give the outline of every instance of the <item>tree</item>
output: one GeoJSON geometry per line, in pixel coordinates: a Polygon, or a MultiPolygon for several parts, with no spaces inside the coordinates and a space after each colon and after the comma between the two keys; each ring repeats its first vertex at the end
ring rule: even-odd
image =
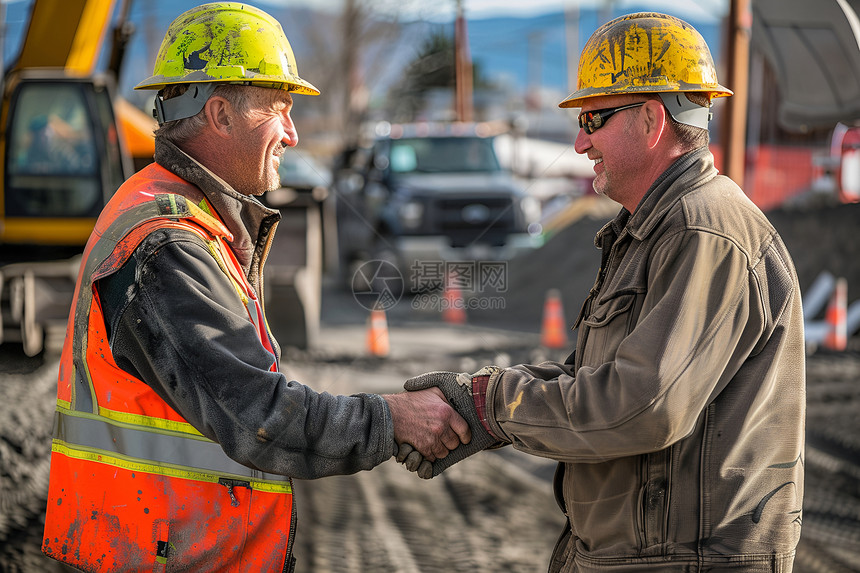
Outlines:
{"type": "Polygon", "coordinates": [[[454,45],[452,38],[444,32],[438,31],[431,34],[423,43],[416,56],[404,71],[402,80],[392,88],[389,97],[389,107],[392,120],[396,122],[413,121],[418,113],[424,108],[429,90],[441,88],[453,88],[455,84],[454,45]]]}
{"type": "MultiPolygon", "coordinates": [[[[455,86],[455,48],[453,36],[443,28],[433,32],[424,40],[415,57],[405,68],[402,79],[389,91],[388,106],[389,115],[394,122],[413,122],[425,108],[428,95],[435,90],[445,89],[450,90],[453,98],[455,86]]],[[[479,63],[475,62],[473,66],[473,83],[476,88],[485,88],[492,87],[492,83],[483,77],[479,63]]]]}
{"type": "Polygon", "coordinates": [[[382,69],[388,66],[391,53],[390,46],[396,44],[402,33],[400,18],[403,13],[419,13],[413,7],[421,5],[419,0],[343,0],[341,11],[336,15],[321,11],[306,11],[301,19],[305,22],[300,31],[308,44],[308,54],[303,54],[301,70],[311,69],[315,72],[306,74],[325,96],[317,102],[311,102],[308,107],[315,116],[314,123],[317,132],[335,132],[340,135],[341,145],[348,147],[357,144],[361,125],[367,114],[371,94],[382,69]]]}

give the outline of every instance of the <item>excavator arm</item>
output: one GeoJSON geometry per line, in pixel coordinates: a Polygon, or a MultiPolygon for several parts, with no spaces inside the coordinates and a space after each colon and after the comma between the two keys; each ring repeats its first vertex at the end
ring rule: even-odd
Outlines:
{"type": "Polygon", "coordinates": [[[24,40],[19,58],[13,66],[11,71],[45,68],[63,69],[69,76],[89,76],[94,72],[101,50],[114,7],[114,0],[35,0],[33,7],[27,33],[24,40]]]}

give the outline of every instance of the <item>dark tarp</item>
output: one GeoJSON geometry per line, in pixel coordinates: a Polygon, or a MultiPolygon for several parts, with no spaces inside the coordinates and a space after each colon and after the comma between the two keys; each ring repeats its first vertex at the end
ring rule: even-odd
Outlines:
{"type": "Polygon", "coordinates": [[[860,24],[858,17],[860,0],[752,0],[753,23],[752,28],[752,48],[762,53],[775,72],[778,79],[781,101],[778,118],[785,128],[796,131],[816,127],[831,127],[838,122],[849,123],[860,119],[860,24]]]}

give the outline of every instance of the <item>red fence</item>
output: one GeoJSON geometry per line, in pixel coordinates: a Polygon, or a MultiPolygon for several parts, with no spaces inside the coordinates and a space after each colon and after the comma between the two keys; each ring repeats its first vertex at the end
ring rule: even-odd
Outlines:
{"type": "MultiPolygon", "coordinates": [[[[745,181],[742,187],[747,194],[763,211],[777,207],[787,199],[810,189],[814,181],[823,174],[822,168],[813,164],[813,156],[816,152],[812,148],[764,145],[747,149],[745,181]]],[[[720,148],[714,144],[711,148],[718,169],[722,169],[722,156],[720,148]]]]}

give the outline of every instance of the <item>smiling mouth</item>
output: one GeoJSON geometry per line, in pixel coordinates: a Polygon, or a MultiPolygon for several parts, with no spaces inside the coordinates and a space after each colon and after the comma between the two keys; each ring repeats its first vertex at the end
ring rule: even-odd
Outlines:
{"type": "Polygon", "coordinates": [[[595,166],[602,163],[603,161],[603,159],[601,158],[596,158],[593,160],[595,166]]]}

